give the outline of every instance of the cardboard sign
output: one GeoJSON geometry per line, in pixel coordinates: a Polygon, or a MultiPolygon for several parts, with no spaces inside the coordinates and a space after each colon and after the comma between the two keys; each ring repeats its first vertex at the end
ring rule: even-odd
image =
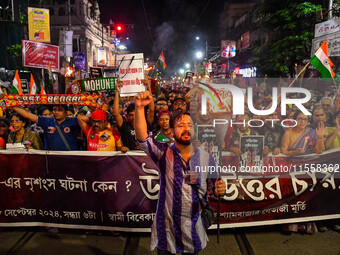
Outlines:
{"type": "Polygon", "coordinates": [[[100,67],[90,67],[91,77],[94,78],[98,78],[103,77],[102,68],[100,67]]]}
{"type": "Polygon", "coordinates": [[[258,167],[261,167],[263,164],[263,160],[262,153],[264,146],[264,136],[241,136],[240,141],[240,150],[242,151],[242,155],[239,158],[239,167],[244,169],[249,168],[247,169],[253,170],[258,167]]]}
{"type": "Polygon", "coordinates": [[[22,50],[23,62],[23,66],[28,67],[36,68],[49,69],[49,65],[53,70],[59,70],[60,60],[59,50],[58,46],[41,43],[32,41],[22,40],[22,50]]]}
{"type": "Polygon", "coordinates": [[[119,55],[117,57],[117,62],[119,70],[119,80],[123,83],[123,87],[120,90],[120,97],[130,96],[134,96],[141,92],[147,91],[143,83],[144,77],[144,62],[143,53],[139,53],[135,54],[119,55]]]}

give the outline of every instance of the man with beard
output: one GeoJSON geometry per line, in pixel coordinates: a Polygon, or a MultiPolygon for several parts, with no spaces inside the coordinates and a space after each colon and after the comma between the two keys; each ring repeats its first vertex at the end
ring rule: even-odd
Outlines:
{"type": "Polygon", "coordinates": [[[38,116],[27,111],[21,107],[15,106],[13,108],[16,112],[25,118],[35,123],[43,129],[44,131],[45,149],[53,151],[69,151],[78,149],[77,142],[77,136],[79,132],[79,126],[76,117],[68,118],[66,115],[67,105],[53,105],[53,118],[48,117],[38,116]]]}
{"type": "MultiPolygon", "coordinates": [[[[91,118],[87,116],[79,113],[77,117],[79,125],[84,133],[87,139],[87,151],[114,151],[122,149],[122,143],[120,137],[120,133],[116,130],[108,127],[107,114],[102,110],[96,110],[91,114],[91,118]]],[[[123,147],[124,152],[128,150],[127,147],[123,147]]]]}
{"type": "MultiPolygon", "coordinates": [[[[175,143],[171,146],[166,143],[162,143],[157,141],[147,133],[147,126],[144,114],[144,107],[150,103],[152,98],[149,92],[142,92],[135,97],[135,119],[136,135],[141,147],[151,158],[158,166],[160,177],[160,186],[157,210],[155,219],[152,226],[151,243],[150,247],[153,251],[157,246],[158,254],[185,253],[196,254],[206,246],[208,240],[204,225],[203,219],[201,216],[200,199],[208,203],[207,196],[208,183],[212,181],[208,176],[208,172],[199,171],[200,167],[215,166],[215,163],[211,155],[206,152],[191,145],[190,142],[194,134],[193,129],[193,123],[188,113],[181,111],[174,112],[171,121],[171,127],[173,128],[175,143]]],[[[226,185],[224,181],[220,180],[215,182],[215,187],[211,192],[216,196],[225,194],[226,185]]]]}

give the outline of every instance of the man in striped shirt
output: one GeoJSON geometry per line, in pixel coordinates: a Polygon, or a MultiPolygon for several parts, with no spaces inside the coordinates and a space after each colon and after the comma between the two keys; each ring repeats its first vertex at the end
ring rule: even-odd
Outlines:
{"type": "MultiPolygon", "coordinates": [[[[151,243],[151,250],[157,247],[159,254],[170,254],[174,253],[197,254],[206,246],[208,239],[201,214],[200,202],[196,192],[193,190],[192,185],[196,185],[200,198],[207,202],[207,192],[209,180],[211,181],[208,171],[199,171],[200,167],[215,166],[215,163],[211,155],[206,152],[191,145],[190,142],[193,136],[193,124],[189,114],[181,111],[174,114],[171,123],[175,140],[174,145],[170,146],[166,143],[162,143],[157,141],[147,133],[147,126],[144,114],[144,107],[150,103],[152,98],[149,92],[142,92],[135,97],[135,125],[136,135],[141,147],[152,159],[158,166],[160,174],[160,188],[156,216],[152,226],[151,243]]],[[[217,180],[213,189],[214,196],[223,195],[225,192],[226,184],[223,180],[217,180]]]]}

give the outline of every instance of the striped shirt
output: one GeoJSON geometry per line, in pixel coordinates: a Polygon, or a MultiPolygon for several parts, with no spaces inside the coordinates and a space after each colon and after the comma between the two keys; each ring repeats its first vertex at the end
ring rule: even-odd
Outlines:
{"type": "MultiPolygon", "coordinates": [[[[183,180],[185,175],[181,161],[185,164],[187,170],[197,170],[195,166],[216,166],[213,157],[203,150],[194,147],[195,151],[190,158],[188,163],[184,161],[175,145],[169,146],[168,144],[157,141],[150,135],[145,141],[139,142],[141,147],[151,158],[158,166],[160,174],[160,188],[156,216],[153,223],[151,231],[151,250],[157,247],[160,250],[166,250],[172,253],[192,253],[201,251],[206,246],[208,239],[200,212],[201,210],[198,196],[194,190],[183,180]]],[[[197,171],[197,187],[201,198],[208,202],[207,195],[208,181],[208,172],[197,171]]]]}

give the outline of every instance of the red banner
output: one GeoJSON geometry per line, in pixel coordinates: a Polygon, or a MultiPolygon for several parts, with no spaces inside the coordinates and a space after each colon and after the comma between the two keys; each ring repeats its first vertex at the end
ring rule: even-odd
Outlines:
{"type": "Polygon", "coordinates": [[[100,108],[104,105],[100,95],[95,95],[73,94],[57,94],[35,95],[16,95],[10,94],[12,95],[7,95],[3,96],[3,100],[0,103],[0,107],[3,111],[8,107],[16,106],[21,105],[30,105],[34,104],[53,105],[57,104],[76,105],[85,105],[92,106],[96,108],[100,108]]]}
{"type": "Polygon", "coordinates": [[[60,61],[59,50],[58,46],[37,42],[22,40],[22,50],[23,62],[23,66],[27,67],[38,68],[48,69],[49,65],[54,70],[59,70],[60,61]]]}

